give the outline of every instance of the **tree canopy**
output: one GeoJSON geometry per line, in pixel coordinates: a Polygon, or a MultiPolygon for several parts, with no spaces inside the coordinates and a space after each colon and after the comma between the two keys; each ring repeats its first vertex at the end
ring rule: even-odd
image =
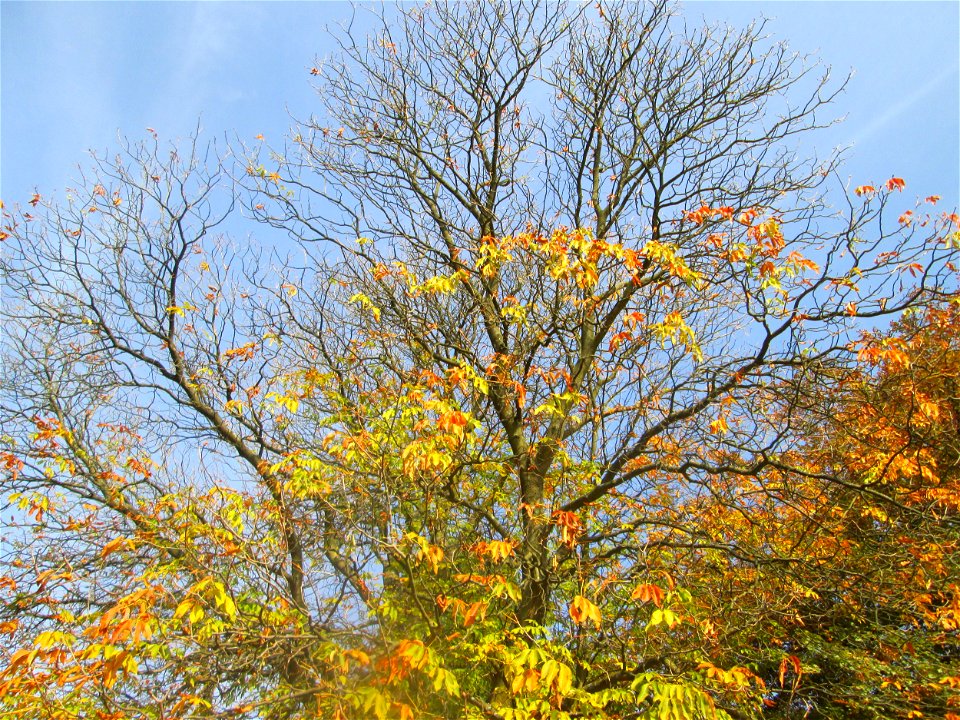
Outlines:
{"type": "Polygon", "coordinates": [[[929,198],[913,204],[899,176],[851,188],[840,182],[838,158],[806,158],[799,141],[822,125],[840,87],[752,27],[742,30],[686,25],[670,3],[494,3],[391,7],[374,36],[340,38],[340,54],[313,67],[321,110],[295,128],[283,148],[132,142],[96,164],[64,200],[3,210],[4,374],[0,413],[6,545],[0,563],[0,709],[11,717],[76,718],[660,718],[911,718],[960,714],[960,577],[958,573],[958,219],[929,198]],[[280,231],[285,241],[266,249],[239,233],[280,231]]]}

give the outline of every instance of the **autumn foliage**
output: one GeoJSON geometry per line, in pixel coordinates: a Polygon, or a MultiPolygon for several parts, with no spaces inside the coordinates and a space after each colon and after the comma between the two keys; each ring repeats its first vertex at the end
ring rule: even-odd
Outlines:
{"type": "Polygon", "coordinates": [[[960,716],[960,440],[960,307],[957,293],[960,217],[909,197],[909,184],[895,175],[869,186],[831,186],[837,165],[805,163],[783,149],[796,131],[815,130],[832,90],[751,30],[689,30],[675,23],[669,5],[457,4],[398,9],[371,42],[345,39],[340,63],[314,68],[325,112],[298,127],[283,154],[258,144],[219,161],[196,138],[171,149],[155,136],[126,146],[59,202],[40,196],[3,212],[4,382],[0,403],[4,549],[0,562],[0,716],[62,720],[143,718],[534,719],[946,718],[960,716]],[[809,80],[816,86],[784,115],[767,111],[809,80]],[[243,240],[251,226],[271,237],[272,251],[243,240]]]}

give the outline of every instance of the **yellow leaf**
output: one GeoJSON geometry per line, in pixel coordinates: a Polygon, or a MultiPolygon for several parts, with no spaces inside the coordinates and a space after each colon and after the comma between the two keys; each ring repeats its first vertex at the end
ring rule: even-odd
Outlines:
{"type": "Polygon", "coordinates": [[[360,650],[352,649],[347,649],[344,654],[348,657],[355,658],[361,665],[365,666],[370,664],[370,658],[368,654],[360,650]]]}
{"type": "Polygon", "coordinates": [[[188,618],[191,624],[196,623],[204,617],[205,613],[202,607],[199,603],[193,605],[190,611],[188,618]]]}
{"type": "Polygon", "coordinates": [[[418,559],[426,559],[434,573],[438,572],[439,563],[442,561],[444,554],[443,549],[438,546],[432,545],[424,540],[420,548],[418,555],[418,559]]]}
{"type": "Polygon", "coordinates": [[[721,416],[711,422],[709,426],[711,433],[718,435],[723,435],[729,430],[729,426],[725,417],[721,416]]]}
{"type": "Polygon", "coordinates": [[[362,293],[358,293],[349,298],[348,303],[356,304],[365,309],[370,311],[376,321],[379,323],[381,311],[367,296],[362,293]]]}
{"type": "Polygon", "coordinates": [[[128,653],[123,656],[122,667],[125,672],[131,674],[137,674],[139,669],[138,663],[133,655],[128,653]]]}
{"type": "Polygon", "coordinates": [[[497,561],[502,560],[514,554],[514,543],[509,541],[499,541],[495,540],[485,544],[484,554],[488,555],[492,560],[497,561]]]}
{"type": "Polygon", "coordinates": [[[452,672],[446,671],[444,675],[444,689],[447,693],[447,694],[455,697],[459,696],[459,685],[455,675],[452,672]]]}
{"type": "Polygon", "coordinates": [[[571,668],[565,664],[560,663],[556,681],[557,692],[561,694],[567,694],[572,688],[573,676],[571,668]]]}
{"type": "Polygon", "coordinates": [[[298,399],[294,398],[274,392],[269,392],[264,399],[271,400],[291,413],[296,413],[299,406],[298,399]]]}
{"type": "Polygon", "coordinates": [[[185,615],[190,623],[195,623],[204,617],[204,610],[194,597],[188,597],[181,602],[177,607],[174,614],[174,619],[179,619],[185,615]]]}
{"type": "Polygon", "coordinates": [[[63,645],[69,647],[75,643],[76,637],[67,633],[56,631],[46,631],[39,634],[34,641],[34,646],[45,651],[56,645],[63,645]]]}
{"type": "Polygon", "coordinates": [[[556,660],[550,659],[543,664],[541,668],[541,680],[544,686],[549,687],[553,682],[559,673],[559,664],[556,660]]]}
{"type": "Polygon", "coordinates": [[[232,619],[236,618],[237,612],[237,607],[234,601],[227,591],[225,587],[219,583],[213,583],[213,590],[214,602],[226,615],[232,619]]]}

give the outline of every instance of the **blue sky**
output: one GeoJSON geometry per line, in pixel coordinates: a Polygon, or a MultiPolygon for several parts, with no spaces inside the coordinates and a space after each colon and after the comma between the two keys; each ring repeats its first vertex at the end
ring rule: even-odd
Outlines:
{"type": "MultiPolygon", "coordinates": [[[[200,123],[206,137],[229,135],[251,143],[259,132],[276,146],[292,124],[290,115],[304,117],[317,107],[308,71],[316,58],[332,50],[323,28],[348,18],[352,8],[346,2],[5,2],[0,3],[2,70],[0,77],[0,196],[8,203],[27,201],[34,190],[59,196],[86,163],[87,150],[109,151],[120,132],[136,140],[155,127],[163,141],[189,134],[200,123]]],[[[898,175],[907,179],[909,196],[942,194],[944,207],[956,207],[960,193],[960,2],[719,2],[684,2],[684,15],[743,25],[762,14],[770,18],[769,32],[798,52],[810,53],[833,68],[835,77],[857,72],[834,110],[847,121],[821,134],[817,148],[852,145],[844,173],[857,185],[898,175]]]]}

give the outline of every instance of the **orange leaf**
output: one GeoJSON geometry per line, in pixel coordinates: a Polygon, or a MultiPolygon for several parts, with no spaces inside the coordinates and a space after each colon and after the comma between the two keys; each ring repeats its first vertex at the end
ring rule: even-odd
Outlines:
{"type": "Polygon", "coordinates": [[[636,587],[631,595],[631,600],[635,600],[639,599],[642,602],[653,602],[657,607],[661,607],[665,594],[664,590],[657,585],[653,584],[643,584],[636,587]]]}
{"type": "Polygon", "coordinates": [[[511,690],[515,695],[522,691],[533,692],[539,686],[540,672],[534,668],[528,668],[521,674],[515,676],[511,684],[511,690]]]}
{"type": "Polygon", "coordinates": [[[885,186],[888,191],[894,191],[892,190],[902,191],[905,186],[905,181],[901,178],[896,177],[892,177],[887,181],[885,186]]]}
{"type": "Polygon", "coordinates": [[[38,650],[30,650],[25,648],[14,651],[8,666],[5,671],[5,674],[10,675],[20,666],[28,667],[38,655],[38,650]]]}
{"type": "Polygon", "coordinates": [[[583,529],[583,525],[580,519],[575,513],[567,511],[555,511],[552,516],[553,522],[561,528],[561,542],[572,549],[576,544],[577,540],[583,529]]]}
{"type": "Polygon", "coordinates": [[[482,618],[484,617],[487,603],[480,601],[476,601],[470,605],[464,614],[464,627],[470,627],[475,621],[478,615],[482,618]]]}
{"type": "Polygon", "coordinates": [[[128,542],[127,538],[119,537],[107,543],[103,548],[101,552],[101,558],[104,558],[117,551],[128,542]]]}
{"type": "Polygon", "coordinates": [[[631,331],[623,331],[618,333],[617,333],[612,336],[608,347],[608,351],[611,352],[615,351],[625,341],[632,340],[633,337],[631,331]]]}
{"type": "Polygon", "coordinates": [[[599,607],[586,598],[578,595],[574,599],[569,609],[571,619],[577,624],[581,624],[589,620],[593,622],[598,629],[602,619],[599,607]]]}
{"type": "Polygon", "coordinates": [[[797,678],[794,681],[794,688],[797,685],[802,674],[802,669],[800,659],[793,655],[788,655],[781,660],[779,671],[779,680],[782,687],[784,686],[785,677],[788,669],[792,669],[797,678]]]}
{"type": "Polygon", "coordinates": [[[918,263],[909,263],[902,268],[909,272],[912,277],[916,277],[918,274],[922,274],[924,270],[923,264],[918,263]]]}

